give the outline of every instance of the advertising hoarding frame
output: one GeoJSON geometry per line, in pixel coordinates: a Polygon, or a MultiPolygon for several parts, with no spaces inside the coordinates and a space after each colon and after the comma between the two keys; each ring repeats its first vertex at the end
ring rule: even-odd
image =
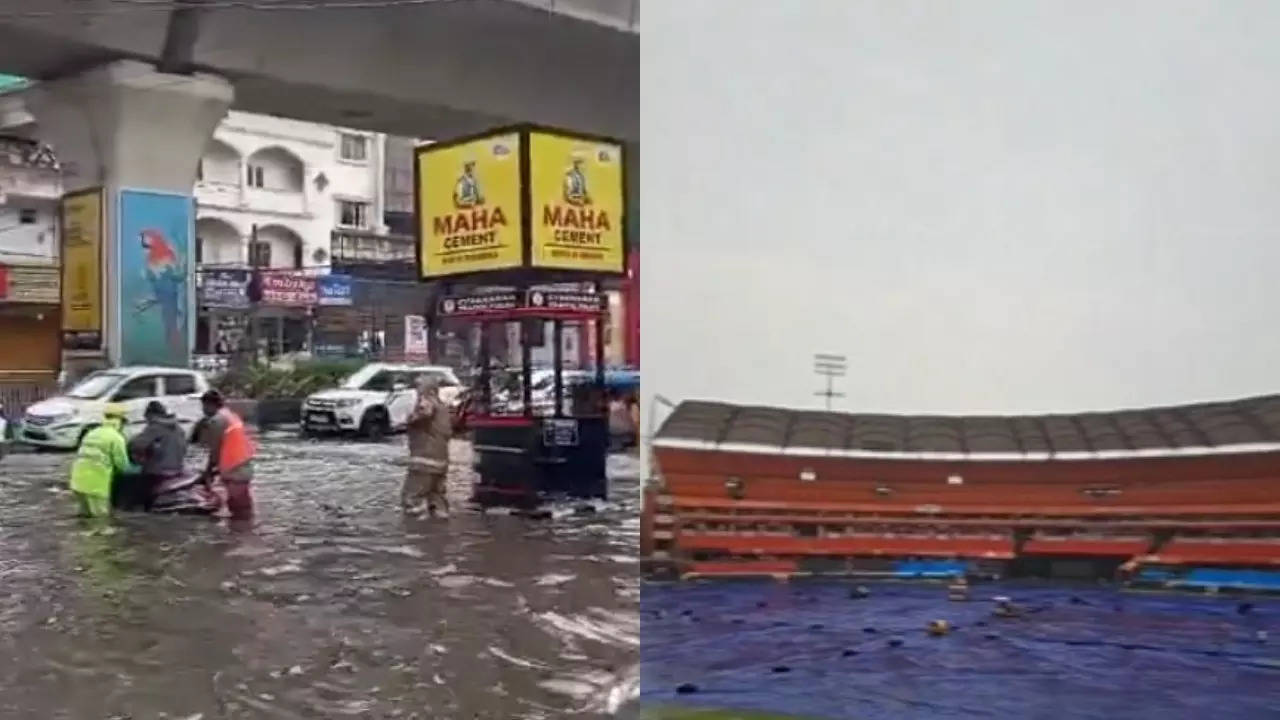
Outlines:
{"type": "Polygon", "coordinates": [[[60,341],[62,349],[69,353],[84,353],[97,354],[103,352],[106,319],[105,311],[108,288],[104,268],[107,222],[106,187],[94,186],[63,194],[59,199],[57,225],[61,265],[59,269],[60,281],[60,341]],[[69,317],[66,295],[70,286],[66,276],[67,269],[65,245],[66,235],[66,207],[68,202],[83,197],[97,198],[96,256],[93,270],[97,275],[97,297],[94,301],[96,313],[96,329],[69,330],[66,326],[69,317]],[[83,334],[93,339],[78,343],[69,343],[68,336],[72,333],[83,334]]]}
{"type": "Polygon", "coordinates": [[[192,195],[178,192],[121,186],[114,192],[116,240],[115,244],[116,266],[116,281],[113,295],[116,305],[114,329],[115,337],[111,359],[114,364],[125,364],[124,339],[124,230],[127,219],[124,210],[126,196],[140,197],[145,196],[185,200],[188,205],[185,226],[187,244],[184,261],[191,266],[182,268],[186,277],[185,309],[186,359],[182,364],[154,363],[162,366],[189,367],[193,353],[198,323],[196,317],[198,302],[194,268],[197,209],[196,198],[192,195]]]}
{"type": "Polygon", "coordinates": [[[529,213],[529,224],[527,228],[525,267],[538,272],[573,273],[579,276],[605,276],[624,279],[628,273],[630,216],[637,210],[628,206],[627,167],[630,159],[627,155],[625,144],[620,141],[574,133],[542,128],[532,128],[524,138],[524,143],[528,145],[528,161],[524,167],[525,174],[522,178],[522,185],[529,213]],[[534,151],[537,138],[568,142],[570,145],[587,144],[608,145],[616,147],[618,180],[616,188],[618,205],[616,221],[618,242],[616,269],[558,267],[554,264],[540,264],[534,254],[539,233],[535,231],[535,212],[533,191],[536,185],[534,173],[534,151]]]}
{"type": "Polygon", "coordinates": [[[415,148],[413,165],[415,228],[415,274],[418,282],[438,282],[446,284],[473,282],[480,278],[496,284],[528,284],[532,282],[582,281],[600,277],[625,278],[629,272],[630,250],[634,243],[629,217],[639,209],[628,206],[631,189],[627,168],[631,160],[627,145],[622,139],[597,134],[577,132],[566,128],[530,123],[518,123],[493,128],[439,142],[424,143],[415,148]],[[519,156],[522,262],[521,267],[501,270],[481,270],[431,276],[424,275],[423,249],[426,240],[423,230],[427,219],[423,212],[422,193],[423,181],[420,159],[422,155],[504,135],[519,135],[519,156]],[[531,148],[530,137],[534,134],[543,134],[590,143],[610,144],[618,147],[621,168],[622,218],[618,219],[621,232],[621,269],[614,271],[571,269],[537,266],[532,265],[532,243],[531,148]]]}

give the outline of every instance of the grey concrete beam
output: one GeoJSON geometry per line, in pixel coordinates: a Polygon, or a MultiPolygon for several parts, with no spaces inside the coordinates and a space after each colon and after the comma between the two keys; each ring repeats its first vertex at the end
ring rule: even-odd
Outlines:
{"type": "Polygon", "coordinates": [[[548,12],[560,14],[632,33],[639,33],[640,7],[640,0],[509,0],[509,1],[536,7],[548,12]]]}
{"type": "MultiPolygon", "coordinates": [[[[619,18],[623,0],[555,0],[556,10],[548,11],[548,0],[471,0],[355,10],[260,11],[241,8],[209,8],[203,14],[191,60],[192,69],[224,76],[251,89],[239,96],[236,108],[402,134],[441,137],[458,127],[481,129],[476,123],[529,121],[637,140],[639,135],[639,34],[579,18],[592,13],[619,18]],[[447,129],[404,122],[408,118],[448,118],[447,129]]],[[[170,28],[169,11],[104,12],[108,9],[139,7],[95,0],[8,0],[0,14],[0,71],[50,80],[116,59],[160,60],[170,28]],[[13,13],[23,8],[49,13],[27,16],[13,13]],[[102,9],[102,14],[72,11],[102,9]]]]}

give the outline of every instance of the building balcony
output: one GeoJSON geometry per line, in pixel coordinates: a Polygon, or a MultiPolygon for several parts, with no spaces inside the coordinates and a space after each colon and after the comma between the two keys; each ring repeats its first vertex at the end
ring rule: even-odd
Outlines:
{"type": "Polygon", "coordinates": [[[243,191],[240,184],[215,181],[198,181],[195,186],[194,193],[197,203],[201,205],[234,208],[240,208],[244,203],[243,191]]]}
{"type": "Polygon", "coordinates": [[[57,160],[47,146],[23,138],[0,135],[0,168],[4,169],[5,181],[0,183],[0,203],[4,202],[3,195],[46,200],[57,200],[61,195],[61,180],[57,160]]]}
{"type": "Polygon", "coordinates": [[[59,168],[58,161],[50,148],[33,140],[21,137],[8,135],[0,135],[0,164],[12,167],[39,169],[57,172],[59,168]]]}
{"type": "Polygon", "coordinates": [[[305,193],[300,189],[290,190],[248,187],[232,182],[203,180],[196,183],[194,194],[198,203],[205,206],[231,208],[245,211],[279,215],[304,216],[309,213],[309,204],[305,193]]]}
{"type": "Polygon", "coordinates": [[[278,189],[251,187],[245,187],[243,191],[243,205],[253,211],[285,215],[306,215],[309,208],[306,195],[301,189],[278,189]]]}
{"type": "Polygon", "coordinates": [[[411,235],[381,235],[367,231],[340,229],[331,234],[330,255],[333,272],[358,276],[403,279],[416,279],[416,241],[411,235]]]}

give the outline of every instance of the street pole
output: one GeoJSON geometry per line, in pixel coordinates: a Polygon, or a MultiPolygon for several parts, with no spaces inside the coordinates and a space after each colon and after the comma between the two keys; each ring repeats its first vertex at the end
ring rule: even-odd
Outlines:
{"type": "MultiPolygon", "coordinates": [[[[252,365],[257,366],[259,359],[259,315],[260,294],[256,294],[250,298],[249,328],[250,336],[252,365]]],[[[258,245],[258,227],[256,223],[251,226],[249,242],[249,257],[251,269],[251,282],[255,283],[259,293],[261,288],[260,261],[260,255],[258,245]]]]}
{"type": "Polygon", "coordinates": [[[832,400],[837,397],[841,398],[845,397],[844,393],[834,391],[834,379],[838,377],[845,377],[847,370],[847,359],[845,355],[821,354],[814,354],[814,370],[816,374],[825,378],[826,388],[815,393],[817,396],[824,397],[827,411],[832,411],[832,400]]]}

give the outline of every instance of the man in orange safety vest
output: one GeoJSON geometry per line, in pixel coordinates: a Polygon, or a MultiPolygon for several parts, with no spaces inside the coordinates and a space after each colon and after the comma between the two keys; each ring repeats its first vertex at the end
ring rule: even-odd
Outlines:
{"type": "Polygon", "coordinates": [[[253,515],[253,500],[250,488],[252,477],[252,461],[256,451],[241,418],[227,407],[221,394],[216,390],[208,390],[201,398],[204,417],[202,421],[203,433],[209,456],[204,475],[206,482],[220,476],[226,490],[227,508],[233,518],[245,518],[253,515]]]}

